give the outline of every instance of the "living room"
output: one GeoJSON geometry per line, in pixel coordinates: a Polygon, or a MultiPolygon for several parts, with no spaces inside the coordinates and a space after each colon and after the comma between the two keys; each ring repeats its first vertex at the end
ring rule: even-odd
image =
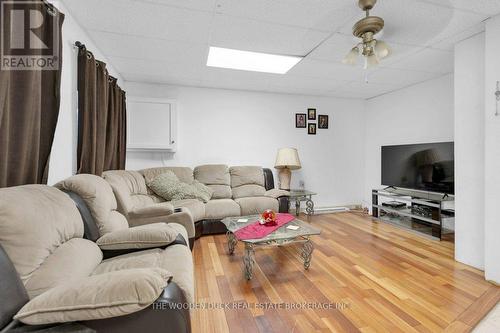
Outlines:
{"type": "Polygon", "coordinates": [[[499,143],[500,65],[497,60],[500,30],[500,2],[448,0],[263,0],[253,1],[203,0],[71,0],[1,1],[0,138],[0,298],[6,301],[0,310],[0,332],[460,332],[500,332],[500,247],[497,203],[500,199],[500,152],[499,143]]]}

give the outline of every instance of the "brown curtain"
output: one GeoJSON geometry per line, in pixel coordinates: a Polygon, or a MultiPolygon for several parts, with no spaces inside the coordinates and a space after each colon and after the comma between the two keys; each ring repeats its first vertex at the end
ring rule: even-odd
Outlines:
{"type": "MultiPolygon", "coordinates": [[[[32,4],[43,15],[44,23],[36,32],[41,40],[53,40],[53,53],[58,56],[58,65],[56,69],[4,70],[0,69],[0,187],[14,186],[34,183],[38,184],[47,182],[49,160],[59,112],[60,100],[60,85],[62,58],[62,52],[61,33],[64,15],[52,6],[46,3],[32,4]]],[[[10,36],[11,23],[9,14],[1,18],[0,30],[4,36],[10,36]]],[[[5,0],[0,0],[2,6],[5,0]]],[[[42,51],[36,55],[42,55],[42,51]]]]}
{"type": "Polygon", "coordinates": [[[80,45],[78,60],[78,99],[79,103],[78,112],[79,125],[78,136],[78,173],[88,173],[98,175],[107,170],[125,169],[126,145],[126,110],[125,93],[118,85],[115,78],[109,75],[105,63],[95,59],[92,53],[86,50],[85,46],[80,45]]]}

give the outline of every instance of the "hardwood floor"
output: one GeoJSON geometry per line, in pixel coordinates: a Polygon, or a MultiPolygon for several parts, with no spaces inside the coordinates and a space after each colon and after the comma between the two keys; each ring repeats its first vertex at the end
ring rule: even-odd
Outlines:
{"type": "Polygon", "coordinates": [[[484,280],[483,272],[453,261],[453,243],[432,241],[384,223],[372,222],[371,218],[360,213],[339,213],[313,216],[309,221],[322,230],[322,235],[313,237],[315,248],[310,269],[305,272],[299,255],[300,245],[256,249],[256,261],[253,280],[247,282],[243,275],[243,246],[239,243],[233,256],[228,256],[225,235],[205,236],[197,241],[194,248],[196,295],[198,304],[212,305],[219,304],[218,308],[207,310],[193,310],[193,332],[372,332],[469,332],[500,299],[500,289],[484,280]],[[296,308],[287,310],[270,306],[263,308],[252,304],[295,304],[304,302],[317,302],[329,306],[346,304],[346,308],[296,308]],[[234,303],[239,304],[240,308],[230,307],[234,303]]]}

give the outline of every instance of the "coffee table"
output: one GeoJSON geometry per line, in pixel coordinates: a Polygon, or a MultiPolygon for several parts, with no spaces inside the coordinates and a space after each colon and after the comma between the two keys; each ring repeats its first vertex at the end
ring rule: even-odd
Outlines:
{"type": "MultiPolygon", "coordinates": [[[[300,255],[303,260],[304,269],[309,269],[314,248],[313,244],[310,239],[310,236],[321,234],[321,230],[313,227],[310,224],[295,218],[295,219],[263,238],[246,240],[241,240],[245,246],[244,262],[245,276],[249,281],[252,277],[253,266],[255,262],[255,248],[269,246],[280,246],[295,243],[303,243],[300,255]],[[296,230],[288,229],[287,226],[297,226],[300,228],[296,230]]],[[[252,216],[230,217],[221,220],[227,226],[228,251],[230,255],[234,254],[235,247],[238,241],[237,237],[234,234],[236,231],[259,220],[260,215],[250,215],[252,216]],[[245,222],[238,222],[238,220],[248,220],[245,222]]]]}

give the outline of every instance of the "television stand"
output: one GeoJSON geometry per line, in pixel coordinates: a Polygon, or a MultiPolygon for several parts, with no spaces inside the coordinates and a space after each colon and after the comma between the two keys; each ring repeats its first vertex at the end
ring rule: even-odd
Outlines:
{"type": "Polygon", "coordinates": [[[451,236],[454,232],[454,196],[440,193],[401,189],[390,186],[383,189],[376,189],[372,190],[372,213],[373,217],[381,221],[389,223],[438,240],[443,240],[444,235],[451,236]],[[395,201],[403,203],[402,207],[393,207],[381,204],[386,201],[395,201]]]}

